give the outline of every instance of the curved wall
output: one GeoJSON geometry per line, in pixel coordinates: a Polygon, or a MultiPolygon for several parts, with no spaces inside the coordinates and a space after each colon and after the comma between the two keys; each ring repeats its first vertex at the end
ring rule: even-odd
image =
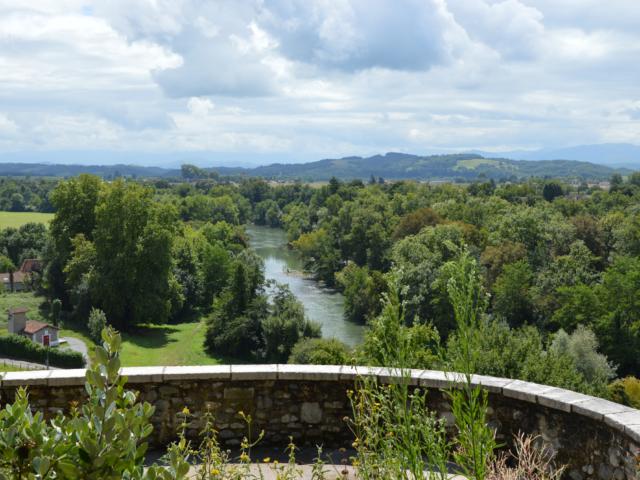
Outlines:
{"type": "MultiPolygon", "coordinates": [[[[127,376],[130,387],[140,392],[142,399],[155,405],[153,443],[162,444],[172,440],[180,420],[178,415],[186,405],[194,416],[188,434],[195,437],[201,427],[202,415],[208,408],[214,413],[221,440],[230,446],[237,445],[247,432],[237,413],[241,410],[254,418],[253,432],[265,431],[264,444],[284,447],[291,434],[297,444],[323,444],[328,448],[350,447],[352,436],[343,418],[352,414],[346,392],[360,375],[373,376],[383,383],[394,382],[395,372],[390,369],[362,367],[290,365],[234,365],[219,366],[123,368],[121,373],[127,376]]],[[[557,453],[557,462],[568,465],[567,478],[582,479],[628,480],[637,478],[637,463],[640,456],[640,411],[611,402],[558,388],[514,380],[474,375],[473,382],[482,385],[489,391],[490,423],[496,429],[499,442],[509,444],[518,431],[540,435],[557,453]]],[[[0,382],[0,404],[12,401],[17,387],[28,386],[32,407],[51,414],[68,408],[70,402],[77,401],[86,395],[83,387],[85,370],[7,372],[0,382]]],[[[455,386],[455,376],[439,371],[411,370],[410,382],[429,390],[429,406],[450,422],[452,417],[449,406],[440,389],[455,386]]]]}

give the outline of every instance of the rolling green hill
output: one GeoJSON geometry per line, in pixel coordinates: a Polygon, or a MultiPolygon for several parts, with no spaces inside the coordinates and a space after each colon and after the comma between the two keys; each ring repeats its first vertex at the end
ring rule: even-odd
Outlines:
{"type": "Polygon", "coordinates": [[[614,173],[628,174],[630,170],[613,168],[586,162],[563,160],[527,161],[498,158],[486,158],[476,154],[462,154],[421,156],[398,153],[387,153],[366,158],[358,157],[349,157],[338,159],[329,159],[301,164],[275,164],[248,169],[242,168],[214,168],[220,175],[238,175],[255,176],[279,180],[290,180],[295,179],[307,181],[327,180],[334,176],[343,179],[367,179],[372,175],[389,179],[444,180],[471,180],[481,177],[499,179],[537,177],[558,177],[597,180],[607,179],[614,173]]]}

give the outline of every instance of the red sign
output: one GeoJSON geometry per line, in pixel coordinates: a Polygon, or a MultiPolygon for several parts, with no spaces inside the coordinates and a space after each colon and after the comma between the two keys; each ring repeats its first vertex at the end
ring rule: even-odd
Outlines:
{"type": "Polygon", "coordinates": [[[44,335],[43,336],[43,345],[47,347],[50,345],[50,335],[46,334],[44,335]]]}

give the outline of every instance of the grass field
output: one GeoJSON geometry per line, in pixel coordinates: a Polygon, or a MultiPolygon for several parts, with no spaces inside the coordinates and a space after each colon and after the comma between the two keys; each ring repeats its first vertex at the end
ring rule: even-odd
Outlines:
{"type": "Polygon", "coordinates": [[[156,325],[146,325],[138,327],[131,333],[124,333],[123,337],[121,358],[123,366],[183,365],[193,365],[216,364],[221,362],[217,359],[209,356],[204,350],[203,345],[205,330],[205,322],[189,322],[191,323],[156,325]]]}
{"type": "Polygon", "coordinates": [[[25,371],[25,369],[23,369],[10,365],[5,364],[4,362],[0,361],[0,373],[5,372],[25,371]]]}
{"type": "Polygon", "coordinates": [[[53,214],[49,213],[25,212],[12,212],[0,211],[0,229],[10,227],[16,228],[26,223],[34,222],[37,223],[48,223],[53,219],[53,214]]]}
{"type": "Polygon", "coordinates": [[[469,170],[473,170],[481,165],[493,165],[499,167],[501,162],[495,160],[479,158],[480,159],[459,160],[453,170],[459,170],[462,168],[469,170]]]}

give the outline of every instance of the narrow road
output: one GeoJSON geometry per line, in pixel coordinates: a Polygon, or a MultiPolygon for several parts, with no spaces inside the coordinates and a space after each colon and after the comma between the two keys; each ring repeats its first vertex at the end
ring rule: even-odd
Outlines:
{"type": "Polygon", "coordinates": [[[82,354],[85,359],[87,365],[89,365],[89,361],[88,350],[86,344],[81,340],[77,338],[73,337],[62,337],[59,339],[67,342],[62,344],[65,345],[70,349],[78,352],[82,354]]]}

